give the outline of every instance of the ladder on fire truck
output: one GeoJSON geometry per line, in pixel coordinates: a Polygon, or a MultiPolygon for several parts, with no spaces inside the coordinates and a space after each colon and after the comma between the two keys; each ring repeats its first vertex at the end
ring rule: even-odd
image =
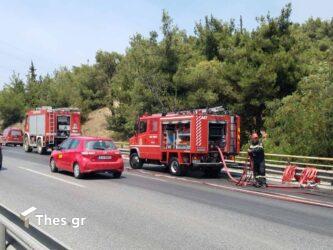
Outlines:
{"type": "Polygon", "coordinates": [[[49,114],[49,143],[50,145],[54,145],[55,139],[55,115],[54,111],[51,111],[49,114]]]}
{"type": "Polygon", "coordinates": [[[234,117],[231,117],[230,130],[230,148],[232,151],[232,153],[235,153],[236,151],[236,146],[237,148],[236,141],[236,132],[237,128],[235,119],[234,117]]]}
{"type": "Polygon", "coordinates": [[[214,114],[229,114],[231,113],[222,106],[216,106],[218,107],[199,109],[185,110],[181,110],[174,112],[168,112],[162,113],[162,116],[173,115],[177,114],[184,115],[188,115],[199,114],[203,115],[214,114]]]}

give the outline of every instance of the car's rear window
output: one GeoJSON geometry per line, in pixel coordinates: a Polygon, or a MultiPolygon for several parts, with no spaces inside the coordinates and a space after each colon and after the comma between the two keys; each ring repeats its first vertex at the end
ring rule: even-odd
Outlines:
{"type": "Polygon", "coordinates": [[[90,140],[92,141],[87,141],[85,145],[87,150],[111,150],[116,149],[116,147],[114,143],[112,141],[108,140],[90,140]]]}
{"type": "Polygon", "coordinates": [[[11,133],[12,136],[21,136],[22,134],[23,133],[19,130],[12,130],[11,133]]]}

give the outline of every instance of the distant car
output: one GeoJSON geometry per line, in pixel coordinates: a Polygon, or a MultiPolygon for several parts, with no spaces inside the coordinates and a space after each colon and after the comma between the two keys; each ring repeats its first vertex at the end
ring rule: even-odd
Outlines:
{"type": "Polygon", "coordinates": [[[82,178],[84,174],[105,172],[112,173],[114,178],[119,178],[124,170],[124,163],[120,151],[116,147],[112,140],[103,138],[78,136],[76,137],[71,137],[67,139],[54,150],[52,151],[50,159],[50,168],[52,172],[56,172],[60,170],[68,171],[73,173],[75,178],[82,178]]]}
{"type": "Polygon", "coordinates": [[[22,147],[23,143],[23,133],[21,129],[13,127],[8,127],[3,131],[2,140],[2,145],[6,145],[4,146],[10,145],[15,145],[13,146],[21,145],[22,147]]]}

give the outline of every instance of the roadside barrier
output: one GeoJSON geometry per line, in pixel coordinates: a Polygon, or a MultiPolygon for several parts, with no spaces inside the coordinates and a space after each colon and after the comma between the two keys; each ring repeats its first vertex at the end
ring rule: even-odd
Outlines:
{"type": "Polygon", "coordinates": [[[51,237],[51,236],[31,225],[27,228],[25,227],[23,222],[18,215],[11,211],[7,208],[0,204],[0,250],[4,250],[10,247],[16,249],[41,249],[69,249],[57,240],[51,237]]]}
{"type": "MultiPolygon", "coordinates": [[[[285,170],[288,165],[293,165],[297,167],[295,170],[297,175],[300,175],[305,168],[310,167],[317,169],[317,176],[320,180],[320,186],[323,187],[333,188],[333,158],[324,157],[304,156],[295,155],[277,154],[265,153],[266,168],[266,172],[268,177],[277,178],[281,179],[285,170]]],[[[245,163],[247,159],[247,152],[240,152],[239,156],[235,157],[235,160],[226,160],[231,173],[235,173],[239,174],[243,171],[245,163]]],[[[120,152],[125,155],[129,155],[129,148],[119,148],[120,152]]],[[[125,144],[121,143],[117,145],[125,146],[125,144]]]]}
{"type": "MultiPolygon", "coordinates": [[[[296,166],[296,174],[299,175],[308,167],[315,168],[317,171],[317,177],[320,179],[322,187],[323,186],[333,187],[333,158],[324,157],[304,156],[296,155],[278,154],[266,153],[265,155],[266,169],[267,173],[273,175],[278,176],[282,176],[285,169],[287,165],[292,165],[296,166]]],[[[240,152],[240,155],[236,157],[235,162],[241,164],[245,163],[244,162],[247,158],[247,152],[240,152]]]]}

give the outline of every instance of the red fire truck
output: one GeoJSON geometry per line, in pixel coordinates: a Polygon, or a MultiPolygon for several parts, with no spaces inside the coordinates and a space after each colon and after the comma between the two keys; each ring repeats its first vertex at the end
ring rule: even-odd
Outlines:
{"type": "Polygon", "coordinates": [[[25,152],[31,152],[33,148],[37,148],[37,152],[41,154],[45,153],[49,148],[53,148],[59,144],[71,135],[81,135],[80,114],[79,109],[75,108],[61,108],[53,109],[52,107],[44,106],[43,107],[28,111],[26,115],[24,127],[24,133],[23,144],[25,152]]]}
{"type": "Polygon", "coordinates": [[[231,114],[220,107],[208,109],[200,109],[192,111],[184,111],[175,113],[144,115],[138,119],[135,128],[135,135],[130,140],[130,166],[135,169],[142,168],[144,163],[163,164],[168,167],[171,174],[180,176],[185,174],[186,170],[190,168],[195,168],[203,170],[210,176],[218,176],[222,167],[219,161],[221,161],[217,147],[223,148],[223,153],[228,157],[238,154],[240,150],[240,116],[231,114]]]}

